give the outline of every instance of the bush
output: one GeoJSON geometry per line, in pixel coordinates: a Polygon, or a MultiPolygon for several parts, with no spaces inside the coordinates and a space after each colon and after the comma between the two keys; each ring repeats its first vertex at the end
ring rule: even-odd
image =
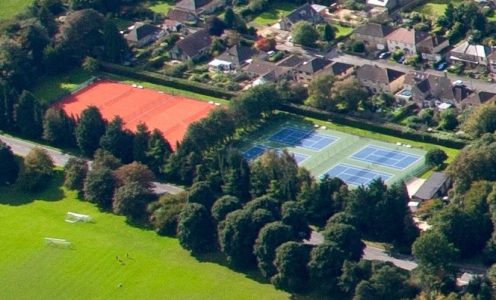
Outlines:
{"type": "Polygon", "coordinates": [[[19,178],[19,183],[21,187],[29,191],[35,191],[40,189],[45,186],[50,179],[53,174],[54,163],[52,159],[49,155],[47,151],[41,148],[33,148],[24,159],[24,166],[21,174],[19,178]]]}
{"type": "Polygon", "coordinates": [[[351,45],[350,50],[356,53],[363,53],[365,50],[365,44],[361,41],[354,41],[351,45]]]}

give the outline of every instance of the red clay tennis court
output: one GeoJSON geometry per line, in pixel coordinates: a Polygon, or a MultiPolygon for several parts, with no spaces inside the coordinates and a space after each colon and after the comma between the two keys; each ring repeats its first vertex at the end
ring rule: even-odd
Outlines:
{"type": "Polygon", "coordinates": [[[125,84],[108,81],[98,81],[85,88],[65,98],[60,102],[56,104],[67,112],[67,114],[77,116],[87,107],[93,105],[98,107],[104,118],[110,121],[116,114],[124,120],[126,128],[134,131],[140,122],[144,123],[151,129],[160,129],[174,149],[177,141],[182,140],[188,126],[192,123],[206,116],[215,106],[211,103],[199,101],[179,96],[167,94],[153,90],[140,88],[125,84]]]}

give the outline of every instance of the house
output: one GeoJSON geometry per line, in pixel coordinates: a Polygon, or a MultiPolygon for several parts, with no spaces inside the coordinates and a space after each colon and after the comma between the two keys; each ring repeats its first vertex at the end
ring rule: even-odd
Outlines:
{"type": "Polygon", "coordinates": [[[324,68],[323,72],[324,72],[338,78],[344,78],[352,74],[354,70],[353,65],[348,64],[335,61],[336,62],[333,62],[324,68]]]}
{"type": "Polygon", "coordinates": [[[183,26],[181,22],[175,21],[177,20],[166,19],[162,24],[162,28],[167,31],[170,32],[179,32],[183,26]]]}
{"type": "MultiPolygon", "coordinates": [[[[405,91],[409,91],[410,100],[414,101],[421,107],[432,107],[443,103],[453,105],[459,107],[462,103],[472,92],[464,86],[459,86],[453,85],[448,77],[444,76],[439,76],[418,72],[411,72],[406,75],[403,86],[405,91]]],[[[404,96],[407,93],[403,93],[404,96]]]]}
{"type": "Polygon", "coordinates": [[[208,65],[220,71],[234,70],[238,70],[242,67],[246,65],[248,62],[257,52],[256,50],[250,47],[237,45],[228,49],[222,54],[210,62],[208,65]]]}
{"type": "Polygon", "coordinates": [[[171,49],[170,54],[171,58],[179,60],[196,59],[200,57],[206,53],[211,44],[212,40],[209,34],[207,29],[202,29],[185,37],[176,43],[174,47],[171,49]]]}
{"type": "Polygon", "coordinates": [[[324,22],[322,15],[313,8],[311,4],[307,3],[290,12],[287,16],[283,17],[279,24],[282,30],[290,31],[293,25],[300,21],[307,21],[313,24],[316,24],[324,22]]]}
{"type": "Polygon", "coordinates": [[[429,200],[434,198],[438,198],[446,194],[450,186],[451,182],[449,178],[442,172],[433,172],[431,176],[423,183],[417,191],[412,197],[412,200],[417,200],[422,201],[429,200]]]}
{"type": "Polygon", "coordinates": [[[176,8],[171,8],[168,13],[167,16],[168,19],[183,23],[195,23],[199,20],[197,15],[193,12],[180,9],[176,8]]]}
{"type": "Polygon", "coordinates": [[[398,3],[398,0],[367,0],[366,3],[367,5],[372,6],[385,8],[389,9],[393,9],[397,7],[398,3]]]}
{"type": "Polygon", "coordinates": [[[389,51],[402,50],[405,55],[413,55],[417,54],[417,44],[429,37],[429,33],[413,29],[402,28],[398,28],[386,36],[386,40],[389,51]]]}
{"type": "Polygon", "coordinates": [[[388,48],[387,47],[386,36],[390,34],[394,30],[390,27],[385,25],[373,23],[367,23],[355,29],[353,35],[353,39],[363,41],[366,47],[370,49],[384,50],[388,48]]]}
{"type": "Polygon", "coordinates": [[[211,0],[180,0],[175,6],[175,8],[180,9],[186,11],[198,13],[201,10],[203,6],[207,5],[210,1],[211,0]]]}
{"type": "Polygon", "coordinates": [[[492,51],[488,56],[488,61],[489,71],[492,73],[496,73],[496,51],[492,51]]]}
{"type": "Polygon", "coordinates": [[[482,45],[471,44],[467,41],[464,41],[451,50],[450,53],[449,59],[453,62],[457,61],[462,63],[471,67],[476,67],[474,66],[481,65],[488,66],[489,61],[488,56],[490,52],[489,48],[482,45]]]}
{"type": "Polygon", "coordinates": [[[302,83],[309,83],[312,79],[314,75],[324,69],[327,65],[331,64],[331,61],[324,58],[318,57],[313,57],[308,60],[306,60],[302,63],[294,70],[295,76],[295,80],[302,83]]]}
{"type": "Polygon", "coordinates": [[[401,72],[394,70],[388,68],[384,69],[377,66],[369,65],[363,65],[356,70],[356,76],[360,84],[365,87],[374,94],[382,92],[394,93],[402,87],[405,76],[405,74],[401,72]]]}
{"type": "Polygon", "coordinates": [[[243,69],[246,74],[251,78],[255,78],[260,81],[267,82],[276,82],[281,79],[290,77],[290,68],[282,67],[272,63],[266,61],[261,59],[255,59],[243,69]]]}
{"type": "Polygon", "coordinates": [[[460,107],[464,109],[467,108],[471,107],[475,107],[487,102],[491,101],[495,102],[496,100],[496,94],[488,92],[481,91],[479,92],[475,92],[470,95],[463,100],[460,105],[460,107]]]}
{"type": "Polygon", "coordinates": [[[141,22],[136,22],[133,26],[129,27],[130,31],[124,35],[125,40],[127,41],[129,45],[138,47],[142,47],[154,41],[155,41],[161,30],[158,28],[149,24],[141,22]]]}
{"type": "Polygon", "coordinates": [[[443,58],[442,54],[441,54],[443,50],[449,47],[449,40],[441,36],[435,35],[428,37],[420,42],[416,45],[418,53],[420,53],[422,59],[434,62],[440,62],[443,58]]]}

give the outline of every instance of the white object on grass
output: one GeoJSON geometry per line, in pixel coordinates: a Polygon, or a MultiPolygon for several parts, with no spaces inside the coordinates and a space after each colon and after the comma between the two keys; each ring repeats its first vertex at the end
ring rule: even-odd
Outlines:
{"type": "Polygon", "coordinates": [[[88,215],[80,214],[72,212],[68,212],[65,217],[65,221],[69,223],[84,222],[91,222],[92,220],[92,218],[88,215]]]}

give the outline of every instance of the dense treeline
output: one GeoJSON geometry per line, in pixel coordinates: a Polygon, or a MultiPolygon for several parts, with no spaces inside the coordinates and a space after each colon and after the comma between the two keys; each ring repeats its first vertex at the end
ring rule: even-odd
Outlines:
{"type": "Polygon", "coordinates": [[[115,9],[120,5],[121,1],[88,1],[70,0],[69,7],[82,10],[66,11],[65,1],[36,1],[25,11],[13,19],[0,24],[0,92],[0,130],[16,133],[32,139],[38,139],[43,138],[57,146],[69,147],[74,146],[72,133],[70,131],[75,120],[54,109],[50,110],[42,101],[29,92],[38,77],[48,74],[57,74],[80,66],[86,57],[92,57],[112,62],[119,62],[128,51],[127,45],[113,23],[105,18],[100,12],[90,9],[94,6],[107,7],[101,12],[106,12],[115,9]],[[57,21],[55,17],[64,12],[68,12],[65,19],[57,21]]]}

